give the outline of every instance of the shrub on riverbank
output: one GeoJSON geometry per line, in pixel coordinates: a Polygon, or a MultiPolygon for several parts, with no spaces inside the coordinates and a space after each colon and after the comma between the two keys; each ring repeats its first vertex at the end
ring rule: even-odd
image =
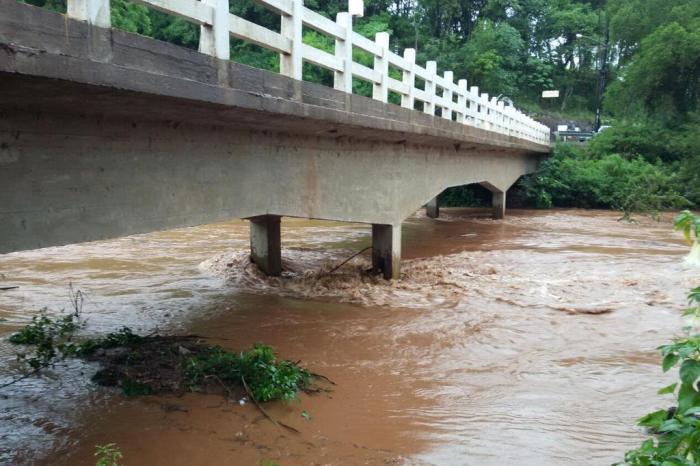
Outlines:
{"type": "Polygon", "coordinates": [[[651,162],[640,156],[622,155],[617,153],[602,155],[595,153],[591,147],[560,144],[555,147],[551,157],[542,163],[537,173],[524,178],[516,191],[529,205],[540,208],[558,207],[607,208],[629,212],[657,212],[663,210],[688,206],[692,203],[682,195],[677,186],[677,176],[670,169],[659,162],[651,162]]]}

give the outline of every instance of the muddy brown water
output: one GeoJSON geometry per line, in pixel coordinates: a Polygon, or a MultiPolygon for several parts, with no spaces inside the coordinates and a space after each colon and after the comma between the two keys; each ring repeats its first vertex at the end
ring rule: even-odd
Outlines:
{"type": "MultiPolygon", "coordinates": [[[[619,223],[615,213],[583,211],[510,211],[505,221],[491,221],[479,210],[447,209],[437,221],[418,213],[404,223],[402,281],[391,283],[365,276],[367,257],[358,257],[330,276],[324,272],[370,243],[368,226],[288,219],[283,222],[285,276],[281,279],[265,279],[247,262],[247,224],[238,221],[99,242],[0,256],[0,284],[20,285],[18,290],[0,292],[0,332],[7,334],[27,322],[36,310],[46,306],[53,314],[68,306],[68,283],[85,292],[86,334],[102,333],[126,325],[140,332],[197,333],[233,351],[261,341],[273,346],[283,357],[299,361],[336,382],[332,392],[267,406],[272,416],[300,430],[300,435],[276,427],[251,405],[213,395],[126,398],[89,382],[95,367],[70,360],[36,378],[29,378],[0,391],[0,464],[94,465],[94,445],[115,442],[124,453],[124,465],[257,465],[269,460],[281,465],[595,465],[616,462],[645,436],[633,423],[642,413],[671,404],[654,393],[674,376],[661,373],[655,348],[680,331],[685,291],[700,284],[699,274],[681,262],[687,248],[668,223],[643,219],[637,224],[619,223]]],[[[15,377],[13,362],[16,349],[4,342],[0,344],[0,384],[15,377]]]]}

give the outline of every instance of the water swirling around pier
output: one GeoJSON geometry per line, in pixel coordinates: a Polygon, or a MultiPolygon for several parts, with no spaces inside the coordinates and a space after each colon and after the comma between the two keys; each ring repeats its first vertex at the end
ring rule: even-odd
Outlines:
{"type": "MultiPolygon", "coordinates": [[[[301,430],[299,435],[279,430],[249,405],[230,404],[214,394],[126,399],[89,383],[92,367],[76,362],[62,364],[40,378],[24,380],[1,393],[0,458],[16,464],[90,464],[95,444],[115,442],[123,449],[126,464],[257,464],[263,458],[285,464],[395,464],[399,465],[610,464],[643,438],[633,420],[659,405],[654,392],[671,380],[659,371],[656,347],[680,329],[685,291],[699,281],[681,258],[687,249],[667,224],[644,219],[636,224],[618,222],[615,213],[579,211],[512,211],[504,221],[492,221],[479,210],[448,209],[435,221],[418,214],[404,222],[402,280],[392,283],[367,275],[368,257],[361,255],[331,273],[336,264],[370,244],[368,226],[288,219],[282,223],[285,271],[281,278],[266,278],[247,261],[247,225],[240,221],[0,256],[1,279],[21,288],[0,293],[0,331],[7,333],[26,323],[34,311],[47,306],[53,313],[67,306],[68,282],[86,292],[87,333],[110,331],[125,324],[140,332],[197,333],[229,349],[240,349],[262,340],[285,357],[298,360],[337,383],[333,393],[302,397],[298,404],[270,406],[271,415],[301,430]],[[312,416],[308,421],[299,415],[305,408],[312,416]]],[[[3,368],[11,368],[15,349],[3,342],[0,347],[3,368]]],[[[0,383],[13,377],[11,371],[3,370],[0,383]]]]}

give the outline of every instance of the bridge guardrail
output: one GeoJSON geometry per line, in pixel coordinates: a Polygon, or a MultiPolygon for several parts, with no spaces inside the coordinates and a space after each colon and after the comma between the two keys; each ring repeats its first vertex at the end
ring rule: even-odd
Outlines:
{"type": "MultiPolygon", "coordinates": [[[[389,33],[379,31],[373,41],[352,30],[352,13],[339,12],[335,22],[305,7],[302,0],[254,0],[282,18],[279,33],[230,13],[228,0],[132,0],[148,7],[185,19],[201,26],[199,51],[223,59],[230,59],[230,36],[236,37],[280,54],[280,73],[298,80],[302,80],[302,65],[305,61],[334,72],[334,88],[352,94],[352,77],[370,82],[373,87],[373,98],[387,103],[390,90],[401,95],[401,107],[413,109],[416,101],[423,103],[423,112],[434,115],[439,108],[441,117],[475,127],[543,144],[550,144],[550,129],[486,93],[480,93],[477,86],[468,87],[466,78],[454,83],[453,71],[445,71],[441,77],[437,72],[437,63],[429,60],[424,68],[415,62],[415,49],[406,48],[401,56],[389,50],[389,33]],[[335,40],[334,55],[302,42],[302,31],[305,26],[335,40]],[[353,46],[373,55],[373,68],[353,61],[353,46]],[[390,66],[399,70],[402,76],[401,80],[392,78],[389,73],[390,66]],[[416,86],[416,77],[425,82],[423,90],[416,86]]],[[[111,27],[109,0],[68,0],[68,16],[102,27],[111,27]]],[[[350,0],[351,9],[355,15],[361,15],[361,0],[350,0]]]]}

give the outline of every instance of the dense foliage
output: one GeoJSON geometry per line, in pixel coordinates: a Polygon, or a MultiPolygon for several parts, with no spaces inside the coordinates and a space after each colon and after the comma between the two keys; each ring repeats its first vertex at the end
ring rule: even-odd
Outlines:
{"type": "Polygon", "coordinates": [[[520,194],[536,207],[545,208],[552,206],[590,208],[611,208],[620,210],[628,214],[641,211],[656,212],[673,207],[684,207],[690,204],[682,187],[678,183],[679,176],[658,160],[650,161],[635,153],[623,153],[605,148],[601,150],[594,144],[581,147],[561,144],[556,146],[551,157],[542,163],[539,172],[522,180],[519,188],[520,194]]]}

